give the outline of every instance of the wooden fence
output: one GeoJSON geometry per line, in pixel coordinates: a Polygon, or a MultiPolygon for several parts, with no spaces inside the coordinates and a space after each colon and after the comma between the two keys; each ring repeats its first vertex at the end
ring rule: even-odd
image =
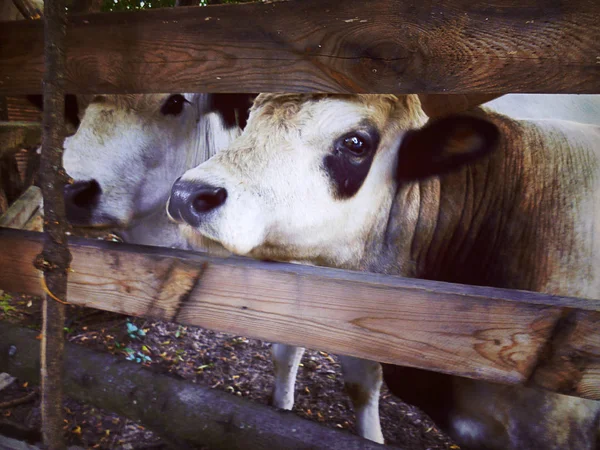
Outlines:
{"type": "MultiPolygon", "coordinates": [[[[239,334],[272,341],[321,349],[338,353],[504,383],[532,385],[563,393],[600,400],[600,301],[550,296],[527,292],[459,285],[289,264],[269,263],[234,257],[219,260],[199,253],[72,238],[70,244],[73,260],[68,289],[70,303],[131,315],[150,317],[239,334]]],[[[42,247],[42,234],[0,228],[1,262],[0,289],[43,295],[39,273],[31,263],[42,247]]]]}
{"type": "MultiPolygon", "coordinates": [[[[505,92],[599,93],[600,89],[600,4],[595,0],[503,0],[437,0],[426,2],[398,0],[378,0],[369,8],[363,0],[304,0],[298,1],[151,10],[147,11],[70,16],[67,39],[66,87],[71,93],[248,92],[418,93],[490,93],[505,92]]],[[[43,70],[43,23],[39,21],[4,22],[0,28],[0,95],[40,93],[43,70]]]]}
{"type": "MultiPolygon", "coordinates": [[[[71,16],[68,26],[66,86],[71,93],[222,92],[284,91],[293,92],[482,93],[515,92],[600,93],[600,3],[594,0],[508,0],[504,2],[453,0],[414,3],[400,0],[379,0],[375,7],[367,9],[363,0],[308,0],[272,3],[71,16]]],[[[533,293],[447,284],[284,264],[270,264],[236,258],[216,259],[197,253],[71,239],[73,271],[69,276],[69,302],[112,311],[171,320],[275,341],[505,383],[531,385],[572,395],[600,400],[600,301],[548,296],[533,293]]],[[[0,96],[40,92],[43,69],[42,22],[4,22],[0,28],[0,96]]],[[[39,276],[31,262],[41,249],[41,235],[20,231],[0,230],[0,289],[42,294],[39,276]]]]}

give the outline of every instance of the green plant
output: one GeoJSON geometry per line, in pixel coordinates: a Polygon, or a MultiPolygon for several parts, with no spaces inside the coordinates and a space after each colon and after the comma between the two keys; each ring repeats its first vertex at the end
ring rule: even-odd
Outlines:
{"type": "Polygon", "coordinates": [[[9,303],[11,299],[12,301],[12,297],[11,295],[6,293],[2,293],[0,296],[0,308],[3,312],[3,313],[8,315],[11,312],[17,310],[9,303]]]}

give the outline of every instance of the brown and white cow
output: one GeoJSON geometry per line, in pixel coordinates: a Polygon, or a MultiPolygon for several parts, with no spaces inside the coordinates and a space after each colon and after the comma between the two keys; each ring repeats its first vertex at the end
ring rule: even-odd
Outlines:
{"type": "MultiPolygon", "coordinates": [[[[263,95],[256,99],[245,131],[230,147],[182,177],[173,188],[168,208],[170,216],[184,223],[190,238],[195,234],[215,240],[234,253],[264,259],[299,262],[437,280],[596,298],[600,295],[600,127],[559,120],[521,121],[480,109],[429,121],[417,96],[389,96],[263,95]]],[[[462,445],[475,449],[596,449],[599,439],[600,403],[526,388],[506,386],[438,374],[427,377],[415,370],[400,368],[402,377],[396,392],[424,409],[462,445]],[[422,395],[438,383],[440,395],[422,395]]],[[[377,365],[364,362],[362,371],[369,375],[354,386],[364,390],[364,401],[375,405],[381,376],[377,365]]]]}
{"type": "MultiPolygon", "coordinates": [[[[74,97],[67,99],[66,118],[78,132],[65,140],[64,167],[75,182],[64,190],[67,215],[73,225],[83,227],[108,228],[115,231],[128,243],[187,248],[191,248],[180,232],[178,225],[168,220],[165,207],[172,185],[185,171],[194,167],[228,145],[244,126],[253,95],[237,94],[165,94],[159,95],[96,96],[84,110],[80,123],[78,105],[74,97]]],[[[291,410],[294,403],[294,383],[303,349],[279,344],[272,344],[275,377],[272,402],[278,408],[291,410]]],[[[372,408],[359,408],[358,430],[361,435],[383,443],[379,422],[378,408],[376,403],[372,408]]],[[[343,367],[347,379],[365,380],[368,387],[380,382],[379,365],[368,362],[367,370],[374,366],[377,377],[371,381],[364,372],[364,364],[346,357],[343,367]]],[[[206,239],[195,239],[191,247],[196,250],[209,250],[213,253],[226,252],[220,246],[206,239]]],[[[41,98],[29,99],[41,106],[41,98]]]]}

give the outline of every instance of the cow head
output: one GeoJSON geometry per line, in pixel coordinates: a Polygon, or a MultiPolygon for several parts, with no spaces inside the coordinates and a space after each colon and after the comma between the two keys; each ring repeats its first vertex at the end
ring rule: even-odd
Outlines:
{"type": "Polygon", "coordinates": [[[65,187],[65,200],[67,215],[70,222],[78,226],[111,227],[126,228],[138,219],[145,217],[154,211],[163,211],[172,184],[184,171],[203,161],[230,142],[241,131],[235,118],[229,114],[221,115],[215,113],[221,105],[214,103],[214,96],[202,94],[161,94],[153,95],[95,96],[86,109],[77,132],[65,140],[64,166],[68,174],[74,181],[65,187]]]}
{"type": "Polygon", "coordinates": [[[479,157],[494,148],[498,135],[496,127],[484,119],[453,115],[428,122],[417,96],[358,95],[353,96],[303,95],[261,95],[255,100],[246,130],[230,147],[186,174],[174,185],[168,207],[171,217],[187,224],[188,228],[220,243],[233,253],[266,259],[291,260],[342,267],[354,267],[363,256],[366,243],[383,233],[399,183],[403,183],[443,173],[479,157]]]}

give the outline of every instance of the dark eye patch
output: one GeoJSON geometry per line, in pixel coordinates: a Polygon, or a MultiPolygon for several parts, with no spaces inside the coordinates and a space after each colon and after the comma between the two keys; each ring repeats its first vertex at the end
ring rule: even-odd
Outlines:
{"type": "Polygon", "coordinates": [[[367,176],[380,141],[380,136],[376,128],[372,126],[347,133],[336,139],[333,144],[332,152],[323,159],[323,166],[331,184],[335,198],[342,200],[351,198],[358,192],[367,176]]]}

